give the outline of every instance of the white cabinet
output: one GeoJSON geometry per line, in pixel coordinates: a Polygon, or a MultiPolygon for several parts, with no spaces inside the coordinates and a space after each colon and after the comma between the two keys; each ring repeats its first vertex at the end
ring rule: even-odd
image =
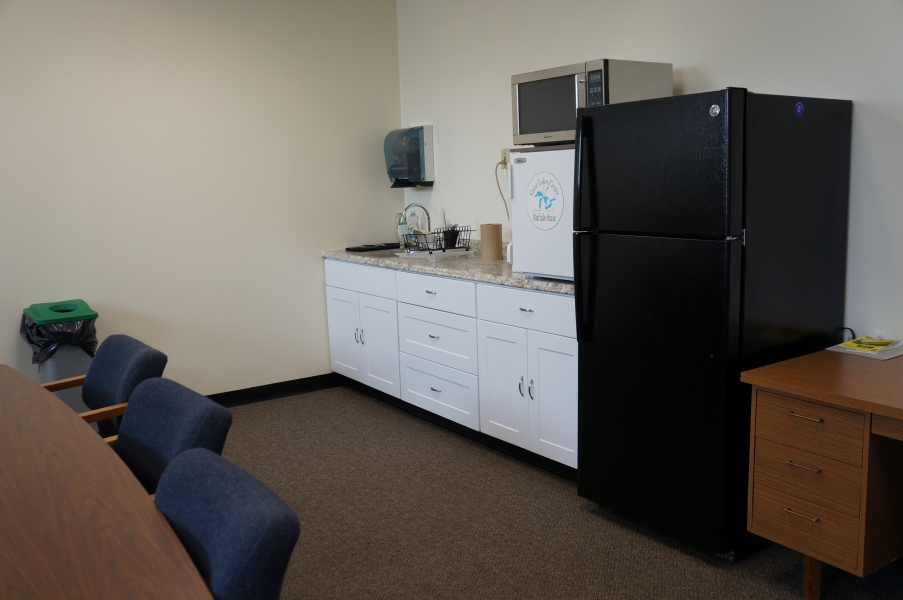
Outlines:
{"type": "Polygon", "coordinates": [[[578,411],[577,400],[577,339],[528,330],[528,394],[531,398],[529,411],[530,433],[529,449],[533,452],[572,467],[577,468],[578,411]]]}
{"type": "Polygon", "coordinates": [[[400,351],[475,375],[478,375],[476,321],[472,318],[398,302],[400,351]]]}
{"type": "Polygon", "coordinates": [[[353,379],[360,381],[362,368],[362,353],[359,338],[359,293],[348,290],[326,286],[327,300],[327,319],[330,349],[331,370],[353,379]]]}
{"type": "Polygon", "coordinates": [[[406,272],[398,272],[396,276],[397,296],[398,301],[462,315],[469,317],[476,317],[476,309],[475,286],[473,282],[443,277],[406,272]]]}
{"type": "Polygon", "coordinates": [[[396,397],[400,397],[400,382],[397,323],[397,306],[394,300],[369,295],[327,285],[327,313],[330,347],[330,357],[332,370],[396,397]]]}
{"type": "Polygon", "coordinates": [[[401,399],[409,403],[473,429],[479,430],[478,377],[461,371],[407,354],[401,352],[401,399]]]}
{"type": "Polygon", "coordinates": [[[360,381],[374,388],[396,397],[400,397],[400,385],[397,306],[394,300],[359,293],[360,328],[360,343],[363,355],[363,376],[360,381]]]}
{"type": "Polygon", "coordinates": [[[444,277],[395,271],[391,269],[332,260],[326,261],[328,327],[332,370],[433,413],[571,467],[577,467],[577,343],[574,337],[574,300],[569,296],[471,282],[444,277]]]}
{"type": "Polygon", "coordinates": [[[576,468],[577,464],[577,344],[575,339],[480,320],[478,325],[480,406],[480,425],[483,432],[546,457],[576,468]]]}
{"type": "Polygon", "coordinates": [[[527,331],[520,328],[483,321],[478,321],[479,388],[480,394],[480,430],[484,433],[525,448],[529,445],[529,419],[527,391],[527,331]]]}

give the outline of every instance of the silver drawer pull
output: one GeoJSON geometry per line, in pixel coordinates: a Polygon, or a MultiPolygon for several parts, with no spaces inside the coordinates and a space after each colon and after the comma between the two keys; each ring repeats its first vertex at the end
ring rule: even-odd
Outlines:
{"type": "Polygon", "coordinates": [[[533,389],[534,387],[534,383],[532,378],[529,383],[528,390],[529,395],[531,399],[531,400],[535,400],[533,389]]]}
{"type": "Polygon", "coordinates": [[[825,421],[821,418],[814,418],[802,415],[797,414],[793,411],[789,411],[788,414],[790,416],[821,423],[825,421]]]}
{"type": "Polygon", "coordinates": [[[805,515],[795,512],[788,507],[783,510],[788,513],[802,518],[814,523],[819,522],[820,518],[809,517],[805,515]]]}
{"type": "Polygon", "coordinates": [[[435,392],[440,392],[441,394],[441,390],[438,389],[434,387],[431,387],[430,389],[435,392]]]}
{"type": "Polygon", "coordinates": [[[815,473],[821,473],[822,469],[815,469],[811,468],[795,463],[791,460],[786,460],[786,464],[799,468],[815,473]]]}
{"type": "Polygon", "coordinates": [[[431,335],[433,334],[428,334],[428,337],[432,339],[440,339],[439,336],[431,335]]]}
{"type": "Polygon", "coordinates": [[[427,294],[433,294],[433,295],[437,294],[437,292],[429,290],[425,290],[427,294]]]}
{"type": "Polygon", "coordinates": [[[522,397],[524,396],[524,390],[523,386],[524,382],[524,378],[522,377],[521,377],[518,384],[518,388],[519,392],[522,397]]]}
{"type": "Polygon", "coordinates": [[[356,328],[354,335],[356,343],[360,343],[360,341],[358,335],[359,328],[356,328]]]}
{"type": "Polygon", "coordinates": [[[534,310],[521,307],[518,309],[523,312],[532,313],[534,312],[534,310]]]}

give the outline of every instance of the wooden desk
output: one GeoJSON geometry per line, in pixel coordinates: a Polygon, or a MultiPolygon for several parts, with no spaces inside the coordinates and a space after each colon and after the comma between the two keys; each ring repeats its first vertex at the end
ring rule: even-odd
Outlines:
{"type": "Polygon", "coordinates": [[[903,555],[903,358],[882,361],[831,351],[823,351],[741,373],[741,380],[752,385],[752,418],[749,480],[748,530],[803,553],[803,587],[805,599],[819,599],[822,562],[863,577],[903,555]]]}
{"type": "Polygon", "coordinates": [[[17,371],[0,364],[0,599],[51,598],[212,598],[207,587],[175,533],[136,478],[108,445],[65,404],[17,371]]]}

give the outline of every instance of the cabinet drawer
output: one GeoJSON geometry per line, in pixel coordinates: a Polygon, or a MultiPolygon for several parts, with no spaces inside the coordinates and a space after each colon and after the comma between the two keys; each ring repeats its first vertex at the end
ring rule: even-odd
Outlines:
{"type": "Polygon", "coordinates": [[[408,304],[398,303],[400,351],[475,375],[478,373],[476,319],[408,304]]]}
{"type": "Polygon", "coordinates": [[[398,301],[471,317],[476,317],[475,284],[467,281],[403,272],[398,272],[396,279],[398,301]]]}
{"type": "Polygon", "coordinates": [[[575,307],[573,296],[530,291],[506,287],[481,284],[477,286],[477,311],[479,319],[572,338],[576,338],[575,307]]]}
{"type": "Polygon", "coordinates": [[[476,430],[479,429],[478,377],[400,352],[402,393],[401,397],[404,401],[476,430]]]}
{"type": "Polygon", "coordinates": [[[864,438],[865,419],[863,415],[779,395],[759,389],[757,393],[756,420],[756,436],[764,438],[861,467],[864,438]]]}
{"type": "Polygon", "coordinates": [[[390,299],[396,299],[395,271],[390,269],[325,259],[326,285],[390,299]]]}
{"type": "Polygon", "coordinates": [[[851,465],[757,437],[755,447],[754,482],[798,497],[857,518],[860,516],[860,505],[862,482],[862,469],[851,465]]]}
{"type": "Polygon", "coordinates": [[[758,484],[754,484],[752,512],[750,531],[802,553],[838,566],[858,570],[860,520],[758,484]]]}

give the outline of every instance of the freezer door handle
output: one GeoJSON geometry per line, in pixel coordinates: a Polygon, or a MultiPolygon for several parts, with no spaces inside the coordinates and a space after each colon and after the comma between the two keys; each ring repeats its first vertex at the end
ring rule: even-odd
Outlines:
{"type": "Polygon", "coordinates": [[[578,342],[587,342],[592,341],[595,304],[596,274],[596,234],[578,232],[574,233],[574,284],[576,328],[576,337],[578,342]]]}
{"type": "Polygon", "coordinates": [[[577,117],[575,143],[574,200],[574,230],[588,230],[596,228],[592,216],[594,212],[594,179],[592,171],[592,122],[590,117],[581,116],[577,117]],[[590,198],[584,197],[587,192],[590,198]]]}

